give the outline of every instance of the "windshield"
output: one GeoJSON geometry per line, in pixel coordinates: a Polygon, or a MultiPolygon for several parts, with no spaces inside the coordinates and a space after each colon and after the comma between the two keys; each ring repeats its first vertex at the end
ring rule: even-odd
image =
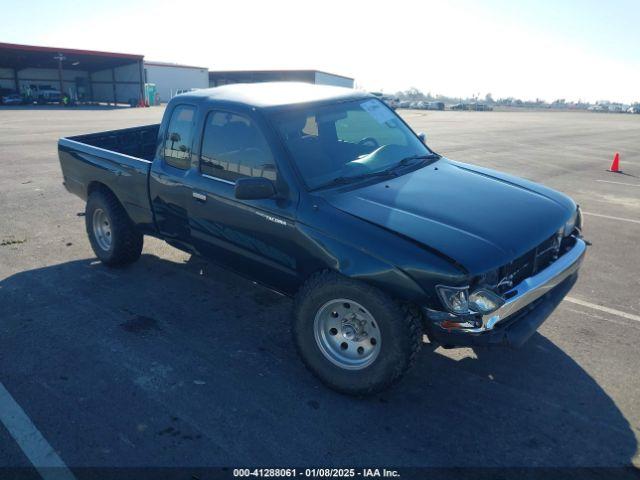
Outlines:
{"type": "Polygon", "coordinates": [[[307,186],[312,189],[339,183],[345,183],[380,173],[399,165],[407,165],[407,160],[419,159],[432,154],[416,136],[397,116],[394,112],[376,98],[366,100],[307,107],[275,114],[273,119],[293,158],[295,163],[307,186]]]}

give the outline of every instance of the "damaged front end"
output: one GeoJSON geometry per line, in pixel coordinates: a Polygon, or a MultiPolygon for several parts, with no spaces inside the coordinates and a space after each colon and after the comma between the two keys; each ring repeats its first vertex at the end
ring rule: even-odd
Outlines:
{"type": "Polygon", "coordinates": [[[581,221],[579,208],[570,221],[554,235],[524,255],[492,272],[478,277],[471,286],[453,287],[438,285],[437,291],[444,310],[423,309],[426,318],[429,338],[448,347],[494,344],[505,344],[517,347],[526,341],[550,314],[569,291],[575,280],[586,251],[586,243],[580,235],[581,221]]]}

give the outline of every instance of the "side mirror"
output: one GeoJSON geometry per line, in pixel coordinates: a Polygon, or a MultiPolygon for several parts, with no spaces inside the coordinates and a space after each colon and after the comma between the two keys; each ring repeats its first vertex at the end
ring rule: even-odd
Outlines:
{"type": "Polygon", "coordinates": [[[269,179],[262,177],[249,177],[236,180],[235,187],[235,197],[238,199],[263,199],[272,198],[276,192],[274,183],[269,179]]]}
{"type": "Polygon", "coordinates": [[[423,144],[426,144],[426,133],[422,132],[421,132],[417,135],[423,144]]]}

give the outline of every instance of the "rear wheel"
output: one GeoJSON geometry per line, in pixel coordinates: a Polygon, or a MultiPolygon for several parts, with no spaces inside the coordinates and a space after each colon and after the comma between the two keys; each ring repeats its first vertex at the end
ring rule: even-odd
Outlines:
{"type": "Polygon", "coordinates": [[[367,395],[386,389],[400,379],[413,363],[420,348],[422,335],[419,315],[408,308],[403,308],[383,292],[369,285],[329,272],[321,272],[306,282],[296,297],[293,323],[294,339],[303,360],[310,370],[331,388],[344,393],[355,395],[367,395]]]}
{"type": "Polygon", "coordinates": [[[143,245],[143,235],[138,231],[129,218],[124,209],[112,193],[103,190],[99,190],[92,193],[88,199],[85,214],[86,229],[93,250],[97,257],[105,264],[111,266],[125,265],[134,262],[140,257],[143,245]]]}

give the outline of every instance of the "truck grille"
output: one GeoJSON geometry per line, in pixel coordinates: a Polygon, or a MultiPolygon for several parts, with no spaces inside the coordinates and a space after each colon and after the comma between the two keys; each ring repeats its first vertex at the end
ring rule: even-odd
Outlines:
{"type": "Polygon", "coordinates": [[[527,278],[534,275],[547,267],[559,257],[562,244],[562,238],[558,234],[554,234],[535,248],[499,269],[499,277],[501,280],[497,286],[499,293],[504,293],[527,278]]]}

